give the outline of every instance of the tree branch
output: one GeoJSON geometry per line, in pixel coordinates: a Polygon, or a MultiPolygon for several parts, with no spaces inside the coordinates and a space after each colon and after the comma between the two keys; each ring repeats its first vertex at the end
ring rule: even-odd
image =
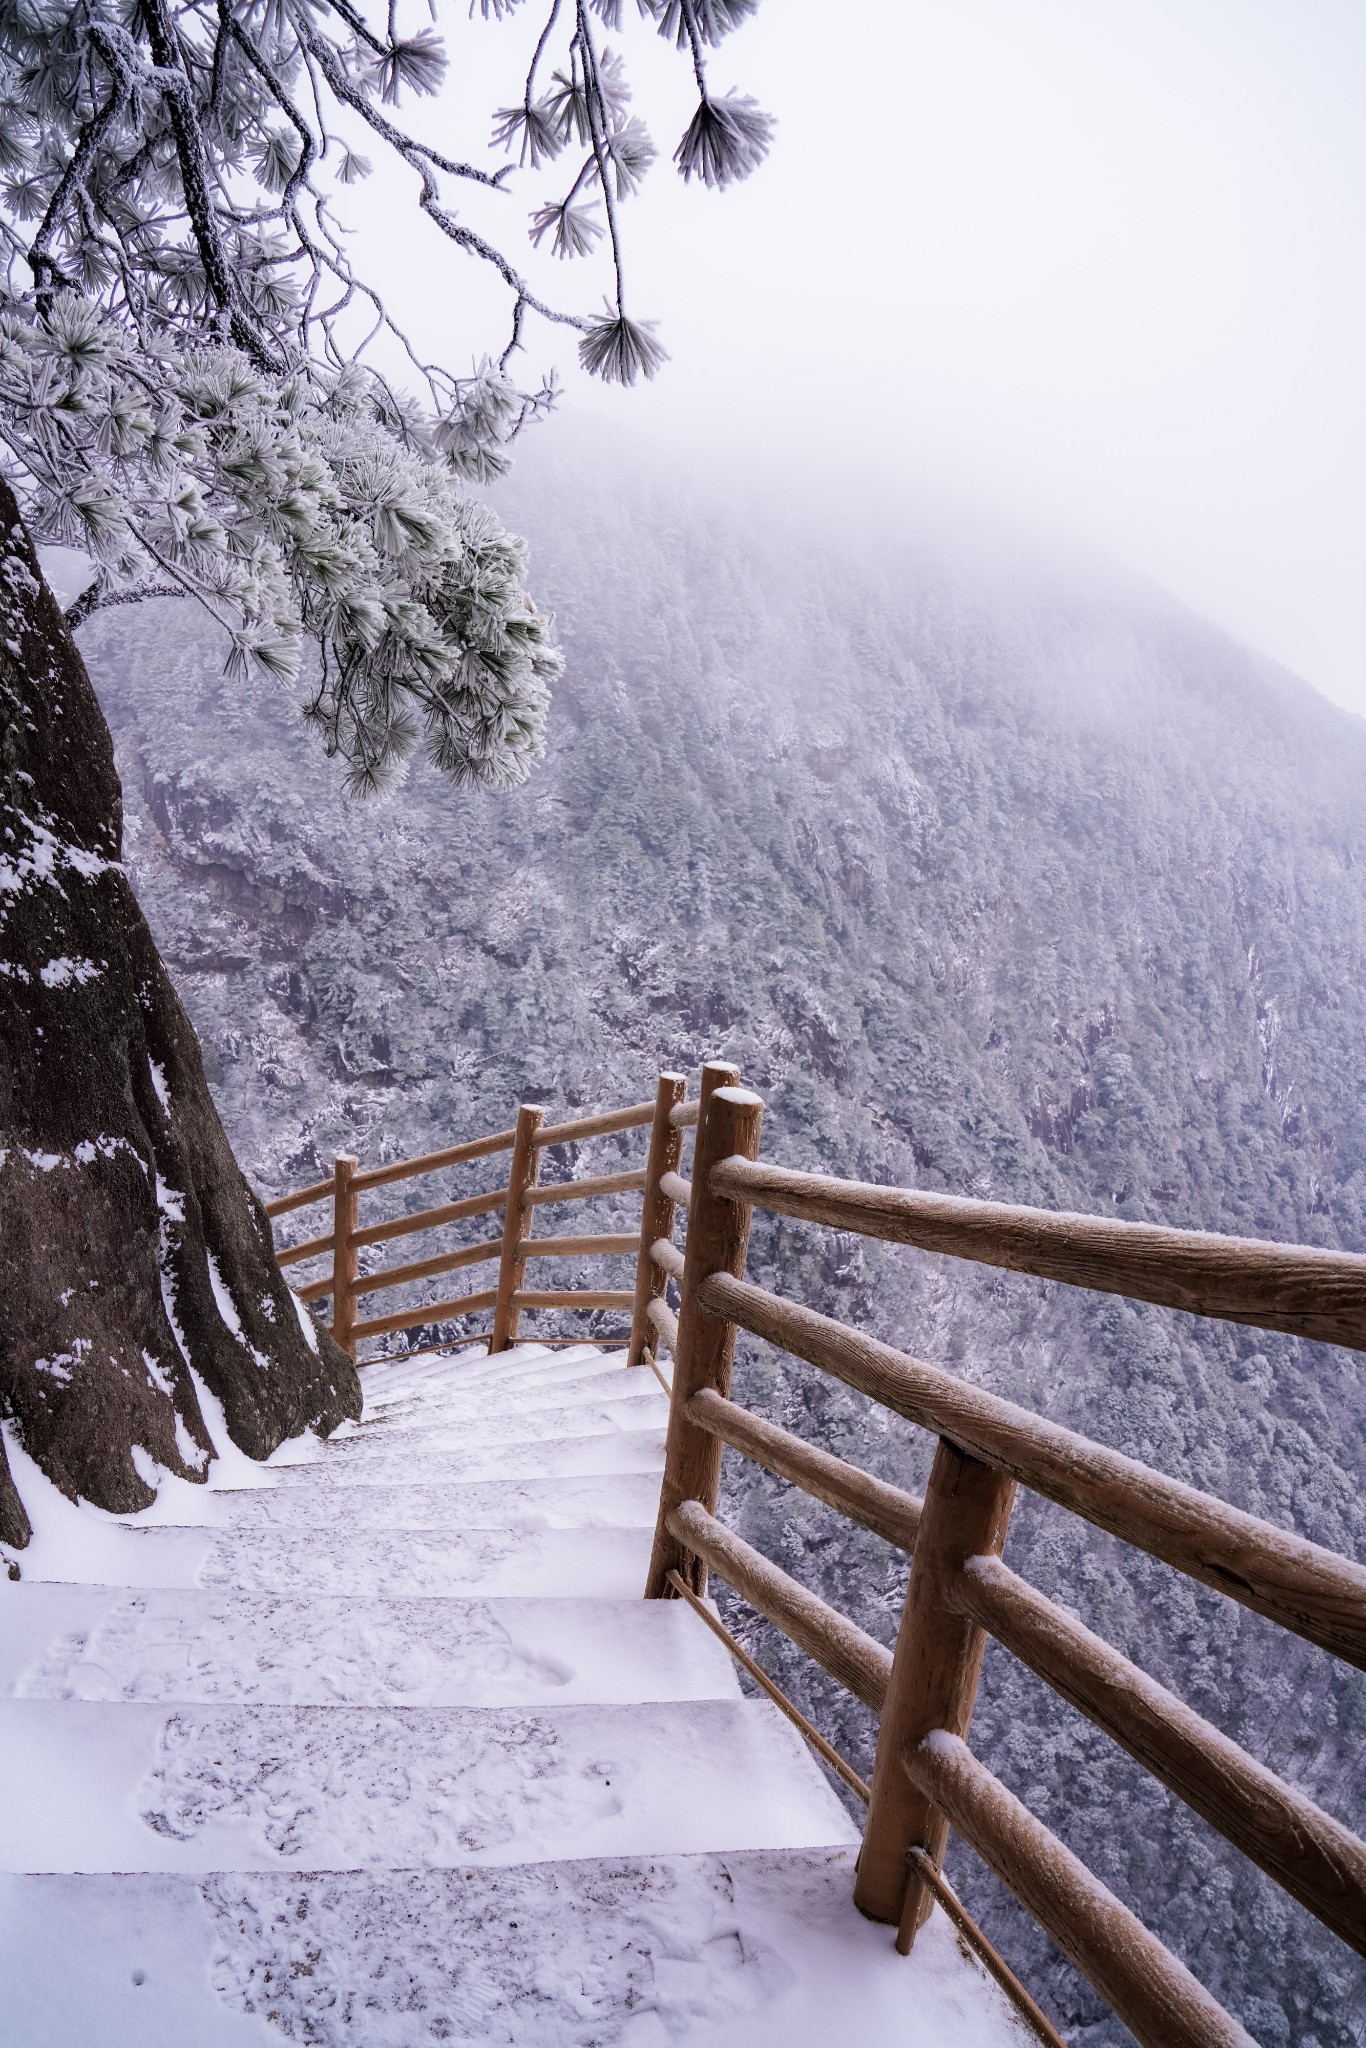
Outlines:
{"type": "Polygon", "coordinates": [[[187,589],[176,583],[150,581],[111,590],[98,575],[63,613],[66,626],[74,632],[85,620],[100,610],[162,597],[182,599],[192,595],[187,589]]]}

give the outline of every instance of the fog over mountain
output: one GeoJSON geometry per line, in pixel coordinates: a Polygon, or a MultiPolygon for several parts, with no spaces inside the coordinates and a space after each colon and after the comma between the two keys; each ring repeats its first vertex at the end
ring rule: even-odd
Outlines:
{"type": "MultiPolygon", "coordinates": [[[[562,1109],[643,1098],[657,1069],[728,1054],[766,1099],[765,1155],[855,1177],[1353,1249],[1366,1245],[1366,727],[1154,592],[1024,565],[953,562],[922,543],[857,540],[818,505],[759,524],[740,499],[535,450],[499,507],[533,541],[533,587],[556,613],[568,661],[545,767],[514,795],[462,797],[414,766],[379,800],[354,804],[277,685],[228,685],[211,634],[173,605],[105,616],[81,637],[119,746],[131,873],[201,1040],[218,1101],[242,1165],[267,1195],[315,1178],[343,1148],[374,1162],[507,1126],[520,1098],[562,1109]]],[[[761,1279],[1234,1502],[1350,1554],[1366,1555],[1366,1370],[1359,1356],[758,1218],[750,1269],[761,1279]]],[[[973,1740],[991,1766],[1181,1953],[1267,2048],[1360,2043],[1366,1972],[1338,1943],[1024,1672],[991,1650],[973,1740]]],[[[1366,1824],[1366,1681],[1051,1508],[1022,1501],[1007,1559],[1340,1818],[1366,1824]]],[[[772,1556],[885,1641],[894,1635],[907,1573],[903,1557],[727,1456],[724,1512],[772,1556]]],[[[919,1485],[929,1462],[924,1439],[803,1365],[749,1347],[736,1377],[740,1398],[878,1472],[919,1485]]],[[[1073,2040],[1098,2047],[1128,2036],[959,1846],[954,1880],[1073,2040]]],[[[745,1625],[757,1652],[865,1772],[872,1758],[869,1717],[764,1628],[745,1625]]]]}

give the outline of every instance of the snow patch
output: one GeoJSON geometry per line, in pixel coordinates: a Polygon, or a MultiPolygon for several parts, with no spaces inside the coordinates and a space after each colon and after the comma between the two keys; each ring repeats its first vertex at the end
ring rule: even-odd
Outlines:
{"type": "Polygon", "coordinates": [[[231,1333],[241,1342],[245,1339],[239,1314],[213,1253],[206,1250],[208,1269],[215,1300],[220,1316],[231,1333]]]}
{"type": "Polygon", "coordinates": [[[141,1444],[133,1444],[130,1451],[130,1458],[138,1477],[156,1492],[161,1480],[167,1476],[164,1469],[141,1444]]]}
{"type": "MultiPolygon", "coordinates": [[[[47,1173],[73,1164],[91,1165],[97,1157],[114,1158],[120,1151],[127,1152],[146,1174],[146,1165],[137,1150],[128,1140],[100,1132],[93,1138],[79,1141],[70,1154],[38,1151],[20,1147],[20,1156],[37,1169],[47,1173]]],[[[0,1165],[8,1154],[0,1151],[0,1165]]]]}
{"type": "MultiPolygon", "coordinates": [[[[208,1387],[192,1363],[189,1369],[204,1423],[214,1450],[214,1458],[209,1475],[209,1490],[274,1487],[278,1482],[268,1475],[262,1464],[251,1458],[234,1442],[229,1431],[222,1402],[208,1387]]],[[[292,1439],[296,1444],[307,1439],[292,1439]]]]}
{"type": "Polygon", "coordinates": [[[155,1094],[164,1111],[170,1112],[170,1093],[164,1070],[160,1063],[149,1058],[149,1070],[155,1094]]]}
{"type": "Polygon", "coordinates": [[[311,1314],[307,1306],[293,1290],[289,1289],[290,1298],[293,1304],[302,1333],[308,1346],[315,1355],[319,1353],[319,1345],[317,1331],[311,1314]]]}
{"type": "Polygon", "coordinates": [[[141,1352],[149,1382],[169,1398],[174,1399],[174,1384],[157,1358],[145,1349],[141,1352]]]}
{"type": "Polygon", "coordinates": [[[47,827],[26,816],[20,820],[32,834],[31,843],[25,852],[15,857],[0,857],[0,893],[19,895],[32,886],[52,885],[61,890],[60,870],[65,866],[87,881],[107,872],[122,872],[122,864],[60,839],[47,827]]]}
{"type": "Polygon", "coordinates": [[[61,956],[49,960],[40,971],[40,979],[46,988],[55,989],[75,984],[79,986],[97,977],[103,970],[89,959],[61,956]]]}
{"type": "Polygon", "coordinates": [[[11,1474],[32,1526],[30,1545],[16,1553],[4,1548],[4,1555],[16,1557],[23,1579],[53,1580],[91,1584],[121,1584],[130,1576],[124,1558],[129,1537],[120,1519],[86,1502],[67,1499],[23,1448],[11,1423],[0,1423],[11,1474]]]}
{"type": "Polygon", "coordinates": [[[210,1462],[211,1453],[193,1439],[183,1417],[178,1409],[174,1411],[174,1435],[177,1449],[183,1462],[192,1470],[202,1472],[210,1462]]]}
{"type": "Polygon", "coordinates": [[[60,1384],[69,1384],[91,1348],[91,1340],[84,1338],[73,1339],[72,1350],[56,1354],[53,1358],[37,1358],[32,1362],[35,1370],[54,1379],[60,1384]]]}

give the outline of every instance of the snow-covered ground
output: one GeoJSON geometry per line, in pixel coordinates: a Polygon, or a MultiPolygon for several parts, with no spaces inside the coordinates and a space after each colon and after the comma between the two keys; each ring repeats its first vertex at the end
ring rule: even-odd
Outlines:
{"type": "Polygon", "coordinates": [[[367,1369],[365,1416],[325,1444],[303,1439],[259,1467],[225,1446],[205,1489],[170,1480],[146,1515],[117,1519],[64,1501],[10,1444],[36,1530],[17,1583],[0,1582],[0,2037],[14,2048],[176,2048],[290,2041],[325,2048],[424,2048],[428,2043],[783,2048],[894,2039],[908,2048],[1013,2048],[1030,2037],[937,1912],[907,1960],[850,1903],[857,1836],[807,1750],[770,1704],[742,1697],[728,1655],[685,1605],[640,1599],[664,1445],[665,1402],[653,1378],[601,1353],[523,1348],[495,1359],[468,1354],[367,1369]]]}

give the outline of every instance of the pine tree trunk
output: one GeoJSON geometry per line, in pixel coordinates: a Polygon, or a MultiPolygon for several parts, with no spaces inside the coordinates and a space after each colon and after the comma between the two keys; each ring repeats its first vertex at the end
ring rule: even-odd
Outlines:
{"type": "MultiPolygon", "coordinates": [[[[327,1432],[361,1407],[352,1363],[295,1303],[274,1261],[269,1220],[237,1167],[206,1085],[198,1044],[120,864],[123,811],[110,734],[80,656],[42,573],[11,493],[0,479],[0,1417],[61,1492],[119,1513],[140,1510],[154,1498],[156,1466],[190,1479],[204,1479],[212,1449],[191,1370],[222,1404],[232,1440],[257,1459],[308,1426],[327,1432]]],[[[0,1439],[0,1541],[22,1549],[32,1530],[0,1439]]]]}

